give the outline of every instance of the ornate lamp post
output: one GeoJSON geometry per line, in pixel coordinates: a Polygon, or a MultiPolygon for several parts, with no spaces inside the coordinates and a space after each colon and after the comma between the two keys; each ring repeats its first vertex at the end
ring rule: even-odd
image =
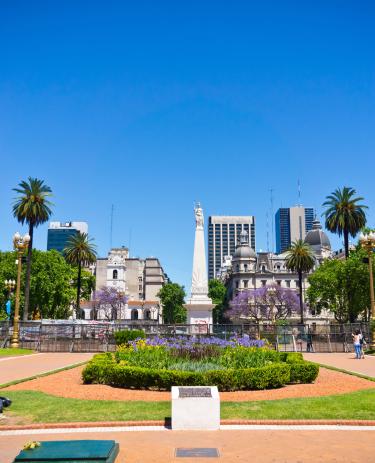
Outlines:
{"type": "Polygon", "coordinates": [[[375,232],[370,233],[365,235],[361,234],[360,238],[360,242],[361,246],[365,249],[368,255],[369,272],[370,280],[370,297],[371,319],[371,334],[372,338],[371,343],[371,348],[375,350],[375,307],[374,286],[372,264],[372,255],[375,248],[375,232]]]}
{"type": "Polygon", "coordinates": [[[17,253],[17,260],[18,268],[17,277],[16,296],[15,311],[14,315],[13,332],[11,340],[11,348],[19,348],[19,305],[21,280],[22,260],[22,256],[25,251],[28,247],[30,239],[30,235],[26,234],[22,237],[17,231],[13,238],[13,242],[14,248],[17,253]]]}

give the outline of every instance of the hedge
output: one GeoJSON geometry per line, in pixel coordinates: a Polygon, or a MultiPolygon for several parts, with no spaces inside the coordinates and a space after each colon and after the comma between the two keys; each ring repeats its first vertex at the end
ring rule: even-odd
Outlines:
{"type": "Polygon", "coordinates": [[[319,365],[308,362],[295,362],[293,363],[289,363],[290,367],[290,383],[311,383],[317,378],[319,371],[319,365]]]}

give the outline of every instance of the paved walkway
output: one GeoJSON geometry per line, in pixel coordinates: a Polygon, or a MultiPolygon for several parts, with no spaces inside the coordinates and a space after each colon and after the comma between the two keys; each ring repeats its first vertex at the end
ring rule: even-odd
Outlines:
{"type": "Polygon", "coordinates": [[[217,448],[221,456],[215,460],[221,463],[246,462],[253,461],[259,463],[297,463],[346,463],[353,462],[370,463],[374,462],[375,443],[374,443],[375,431],[358,428],[354,430],[305,430],[301,429],[283,430],[264,429],[260,430],[225,430],[206,432],[196,432],[161,430],[154,431],[150,430],[121,432],[117,430],[108,432],[85,432],[53,434],[41,434],[4,435],[0,434],[0,462],[5,463],[11,463],[25,443],[30,440],[39,440],[115,439],[120,445],[120,453],[115,463],[161,463],[182,461],[186,463],[213,462],[216,458],[175,458],[175,448],[217,448]]]}
{"type": "Polygon", "coordinates": [[[39,353],[41,354],[36,354],[0,359],[0,385],[16,380],[33,376],[42,373],[61,368],[88,360],[94,355],[90,353],[39,353]]]}
{"type": "Polygon", "coordinates": [[[363,359],[358,360],[355,358],[355,354],[351,353],[304,353],[303,355],[306,360],[308,360],[319,363],[350,371],[354,372],[375,378],[375,356],[367,356],[363,359]]]}

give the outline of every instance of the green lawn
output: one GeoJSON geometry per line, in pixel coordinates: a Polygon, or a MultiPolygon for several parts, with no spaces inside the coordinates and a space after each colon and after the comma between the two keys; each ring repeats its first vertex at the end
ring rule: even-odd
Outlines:
{"type": "MultiPolygon", "coordinates": [[[[11,407],[5,410],[6,414],[16,417],[19,424],[23,422],[45,423],[52,422],[96,421],[139,420],[163,420],[170,415],[170,402],[146,402],[136,401],[132,402],[83,400],[61,398],[34,391],[3,391],[2,393],[13,400],[11,407]]],[[[221,403],[221,418],[226,419],[353,419],[375,420],[375,389],[370,389],[354,393],[316,398],[287,399],[270,401],[244,402],[236,402],[221,403]]],[[[6,424],[4,419],[1,423],[6,424]]]]}
{"type": "Polygon", "coordinates": [[[29,349],[13,348],[0,348],[0,357],[14,356],[27,355],[35,353],[35,351],[29,349]]]}

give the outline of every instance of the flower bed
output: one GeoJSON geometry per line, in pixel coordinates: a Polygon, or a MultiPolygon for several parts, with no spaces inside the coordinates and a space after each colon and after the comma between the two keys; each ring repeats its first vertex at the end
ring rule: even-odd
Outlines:
{"type": "Polygon", "coordinates": [[[168,390],[174,385],[217,385],[220,391],[226,391],[277,388],[289,383],[308,383],[314,381],[318,374],[319,366],[303,361],[302,354],[291,354],[279,353],[264,346],[264,342],[242,338],[238,338],[227,341],[216,338],[189,339],[181,337],[167,339],[157,338],[136,340],[118,348],[115,354],[97,354],[89,363],[82,373],[84,383],[96,383],[127,388],[168,390]]]}

